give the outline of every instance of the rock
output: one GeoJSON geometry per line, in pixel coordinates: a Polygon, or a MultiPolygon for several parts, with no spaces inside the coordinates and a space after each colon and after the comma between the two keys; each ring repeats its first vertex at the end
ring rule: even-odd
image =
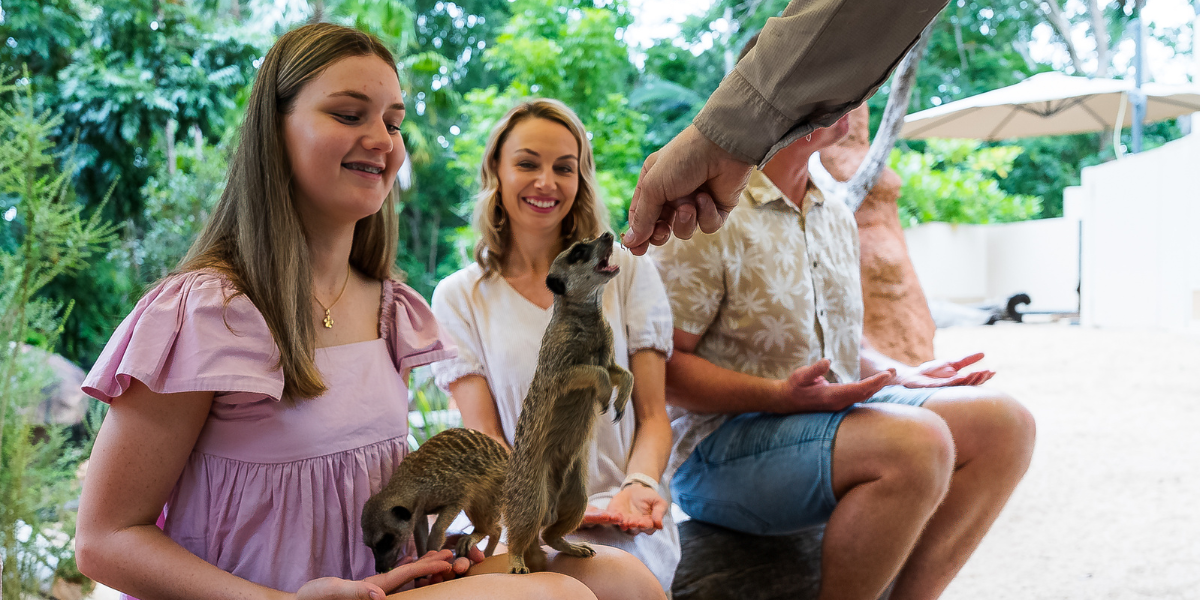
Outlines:
{"type": "MultiPolygon", "coordinates": [[[[909,255],[902,228],[899,221],[896,201],[900,196],[901,178],[892,170],[886,167],[856,214],[861,246],[861,269],[864,305],[864,338],[876,349],[884,354],[909,365],[916,365],[933,359],[934,322],[909,255]]],[[[820,152],[821,162],[833,177],[840,181],[848,181],[865,158],[870,146],[868,107],[864,104],[850,113],[850,132],[841,142],[820,152]]]]}
{"type": "Polygon", "coordinates": [[[821,549],[824,526],[817,526],[792,535],[776,536],[760,536],[742,533],[694,520],[689,520],[678,525],[683,553],[672,586],[673,600],[796,600],[817,599],[820,587],[821,549]]]}
{"type": "Polygon", "coordinates": [[[85,371],[62,356],[25,344],[21,350],[33,357],[46,369],[47,383],[42,387],[40,402],[27,413],[31,422],[44,425],[56,425],[73,426],[83,423],[89,407],[89,399],[80,388],[86,376],[85,371]]]}
{"type": "Polygon", "coordinates": [[[82,600],[87,596],[84,584],[73,582],[69,582],[60,578],[56,578],[53,583],[49,594],[52,599],[57,600],[82,600]]]}
{"type": "Polygon", "coordinates": [[[87,372],[59,354],[48,354],[46,361],[54,374],[54,383],[43,390],[45,397],[39,406],[37,414],[43,424],[76,425],[84,421],[89,405],[88,396],[80,389],[87,372]]]}

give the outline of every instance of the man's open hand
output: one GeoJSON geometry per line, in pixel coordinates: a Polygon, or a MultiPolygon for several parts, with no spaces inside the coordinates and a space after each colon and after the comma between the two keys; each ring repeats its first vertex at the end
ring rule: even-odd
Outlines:
{"type": "Polygon", "coordinates": [[[785,380],[779,382],[780,399],[778,412],[786,414],[808,412],[830,412],[842,410],[855,403],[865,401],[891,382],[895,375],[895,370],[889,369],[857,382],[841,384],[831,383],[823,377],[830,367],[830,359],[822,359],[812,365],[798,368],[785,380]]]}
{"type": "Polygon", "coordinates": [[[747,181],[752,165],[740,161],[702,135],[692,124],[664,146],[646,159],[633,195],[629,212],[629,228],[621,242],[636,255],[645,254],[649,244],[663,245],[673,234],[682,239],[690,239],[698,224],[702,232],[713,233],[719,228],[738,201],[739,196],[747,181]]]}
{"type": "Polygon", "coordinates": [[[895,383],[911,388],[921,388],[980,385],[993,377],[996,372],[989,370],[985,370],[962,374],[961,370],[979,361],[984,357],[984,353],[976,353],[953,361],[941,360],[930,361],[916,367],[898,377],[895,383]]]}

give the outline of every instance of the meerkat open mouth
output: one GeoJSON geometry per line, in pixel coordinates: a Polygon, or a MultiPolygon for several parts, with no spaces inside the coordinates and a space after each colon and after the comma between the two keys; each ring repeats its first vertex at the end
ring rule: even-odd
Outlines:
{"type": "Polygon", "coordinates": [[[619,270],[619,266],[615,264],[608,264],[612,254],[612,248],[610,244],[609,246],[605,246],[606,251],[604,255],[599,258],[595,270],[600,273],[605,274],[616,274],[619,270]]]}

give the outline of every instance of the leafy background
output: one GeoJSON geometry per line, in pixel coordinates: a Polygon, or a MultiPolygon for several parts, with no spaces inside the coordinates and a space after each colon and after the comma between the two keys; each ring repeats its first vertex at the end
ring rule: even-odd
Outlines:
{"type": "MultiPolygon", "coordinates": [[[[438,280],[465,264],[473,243],[467,228],[480,151],[492,122],[519,98],[531,95],[556,97],[576,109],[593,135],[600,180],[615,228],[624,228],[624,214],[642,159],[687,125],[722,78],[744,41],[785,6],[784,0],[716,0],[706,13],[686,19],[676,36],[635,48],[625,39],[633,18],[626,0],[355,0],[262,2],[255,0],[3,0],[0,6],[0,65],[26,67],[40,108],[64,115],[52,137],[62,149],[74,144],[76,200],[91,210],[111,187],[114,191],[101,216],[120,226],[123,241],[83,273],[54,281],[42,294],[77,306],[64,326],[59,351],[85,367],[90,366],[112,330],[147,286],[169,271],[196,232],[223,185],[223,161],[231,146],[257,62],[278,34],[314,18],[354,25],[380,36],[400,57],[405,92],[414,106],[403,130],[412,158],[404,196],[399,261],[416,290],[428,295],[438,280]]],[[[1112,158],[1110,135],[1092,134],[983,144],[903,142],[891,162],[907,179],[902,204],[906,225],[923,221],[984,222],[1060,216],[1062,188],[1078,183],[1079,168],[1112,158]]],[[[1051,21],[1053,0],[955,0],[939,18],[917,80],[913,111],[999,87],[1052,68],[1029,55],[1034,29],[1051,21]]],[[[1058,37],[1054,42],[1081,55],[1083,74],[1129,75],[1124,69],[1084,52],[1095,17],[1082,2],[1059,7],[1076,32],[1073,39],[1058,37]]],[[[1132,2],[1098,2],[1106,44],[1116,46],[1133,14],[1132,2]]],[[[1148,148],[1181,135],[1174,121],[1149,127],[1148,148]]],[[[1187,48],[1191,40],[1181,32],[1156,28],[1151,31],[1172,47],[1187,48]]],[[[886,100],[887,85],[870,101],[876,121],[886,100]]]]}

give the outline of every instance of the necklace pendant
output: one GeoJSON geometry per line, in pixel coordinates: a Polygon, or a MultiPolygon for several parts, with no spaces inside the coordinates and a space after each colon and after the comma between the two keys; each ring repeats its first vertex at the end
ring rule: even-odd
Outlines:
{"type": "Polygon", "coordinates": [[[330,309],[326,309],[324,318],[323,323],[324,327],[330,329],[332,328],[334,323],[330,313],[330,309]]]}

